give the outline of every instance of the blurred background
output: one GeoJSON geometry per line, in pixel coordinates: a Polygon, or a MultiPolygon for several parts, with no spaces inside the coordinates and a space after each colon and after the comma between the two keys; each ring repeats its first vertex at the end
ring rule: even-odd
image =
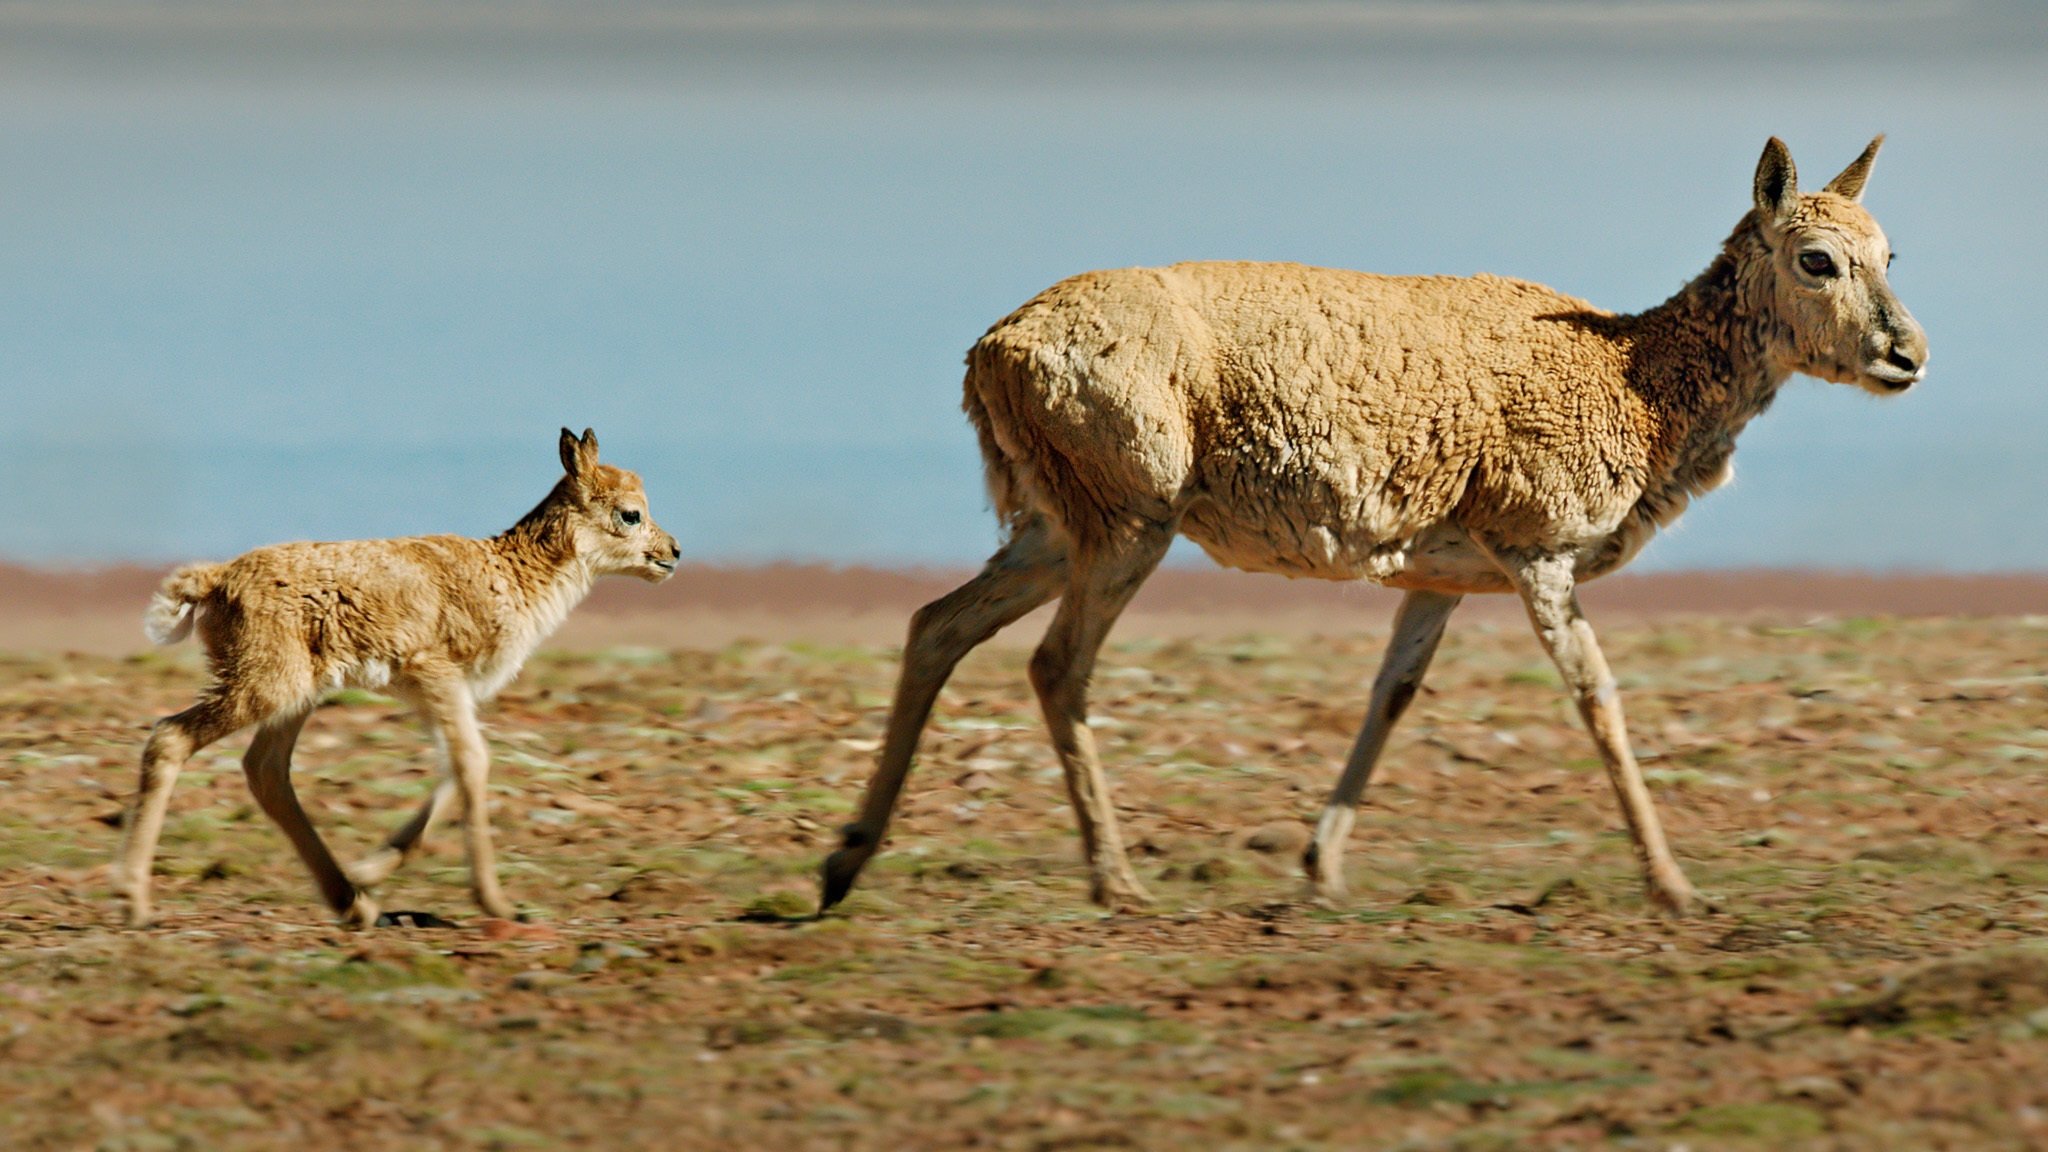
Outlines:
{"type": "Polygon", "coordinates": [[[2040,502],[2048,487],[2048,385],[2036,339],[2048,304],[2048,6],[2030,3],[1468,1],[1447,3],[373,3],[46,1],[0,5],[0,558],[61,566],[225,555],[269,540],[503,529],[554,482],[556,427],[596,427],[608,458],[637,470],[692,561],[958,565],[979,562],[996,539],[958,397],[962,352],[986,327],[1055,279],[1090,268],[1214,258],[1292,260],[1394,273],[1487,271],[1539,280],[1617,311],[1653,306],[1702,269],[1748,204],[1752,170],[1767,135],[1786,138],[1809,188],[1827,180],[1878,131],[1891,134],[1866,198],[1898,250],[1892,283],[1931,334],[1929,381],[1895,402],[1800,379],[1743,438],[1735,486],[1701,502],[1639,562],[1663,569],[1755,566],[1982,571],[2048,568],[2040,502]]]}

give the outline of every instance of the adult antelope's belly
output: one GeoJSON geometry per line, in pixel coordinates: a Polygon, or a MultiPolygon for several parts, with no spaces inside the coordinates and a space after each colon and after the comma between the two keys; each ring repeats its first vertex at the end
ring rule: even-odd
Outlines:
{"type": "Polygon", "coordinates": [[[1242,570],[1328,580],[1367,580],[1399,588],[1461,593],[1509,591],[1510,587],[1500,570],[1455,525],[1439,524],[1408,534],[1390,534],[1371,524],[1334,517],[1316,518],[1267,504],[1252,514],[1246,509],[1204,499],[1188,506],[1179,529],[1218,564],[1242,570]]]}

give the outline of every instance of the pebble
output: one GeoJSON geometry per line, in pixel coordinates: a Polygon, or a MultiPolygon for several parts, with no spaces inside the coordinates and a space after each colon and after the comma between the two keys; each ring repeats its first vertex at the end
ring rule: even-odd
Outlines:
{"type": "Polygon", "coordinates": [[[1260,826],[1249,833],[1244,840],[1244,846],[1251,851],[1277,855],[1292,855],[1302,853],[1307,847],[1311,838],[1310,830],[1303,824],[1293,821],[1277,821],[1260,826]]]}

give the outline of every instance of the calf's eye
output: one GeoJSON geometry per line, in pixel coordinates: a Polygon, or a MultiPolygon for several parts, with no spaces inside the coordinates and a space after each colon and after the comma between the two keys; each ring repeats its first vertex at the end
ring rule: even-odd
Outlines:
{"type": "Polygon", "coordinates": [[[641,522],[642,514],[637,510],[623,509],[618,512],[618,516],[621,523],[627,526],[635,526],[641,522]]]}
{"type": "Polygon", "coordinates": [[[1809,275],[1817,277],[1829,277],[1836,274],[1836,265],[1827,253],[1818,250],[1801,253],[1798,259],[1800,267],[1809,275]]]}

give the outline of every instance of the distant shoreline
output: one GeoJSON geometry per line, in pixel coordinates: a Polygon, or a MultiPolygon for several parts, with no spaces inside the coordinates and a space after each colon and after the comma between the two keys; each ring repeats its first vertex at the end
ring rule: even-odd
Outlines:
{"type": "MultiPolygon", "coordinates": [[[[606,580],[556,637],[555,646],[574,648],[618,646],[715,648],[739,641],[889,644],[899,642],[910,611],[962,582],[970,570],[860,567],[789,563],[752,566],[687,565],[663,586],[648,586],[621,579],[606,580]]],[[[1703,615],[1800,621],[1811,617],[2048,616],[2048,573],[1939,574],[1766,570],[1625,573],[1588,585],[1583,598],[1597,622],[1703,615]]],[[[1150,580],[1118,628],[1120,638],[1195,638],[1260,633],[1328,635],[1383,631],[1400,593],[1368,584],[1297,580],[1212,569],[1168,568],[1150,580]]],[[[117,655],[144,649],[139,616],[164,567],[131,565],[71,570],[0,563],[0,652],[72,651],[117,655]]],[[[1458,619],[1495,625],[1520,623],[1520,607],[1510,596],[1471,597],[1458,619]]],[[[1034,642],[1044,623],[1029,617],[1003,638],[1014,645],[1034,642]]]]}

